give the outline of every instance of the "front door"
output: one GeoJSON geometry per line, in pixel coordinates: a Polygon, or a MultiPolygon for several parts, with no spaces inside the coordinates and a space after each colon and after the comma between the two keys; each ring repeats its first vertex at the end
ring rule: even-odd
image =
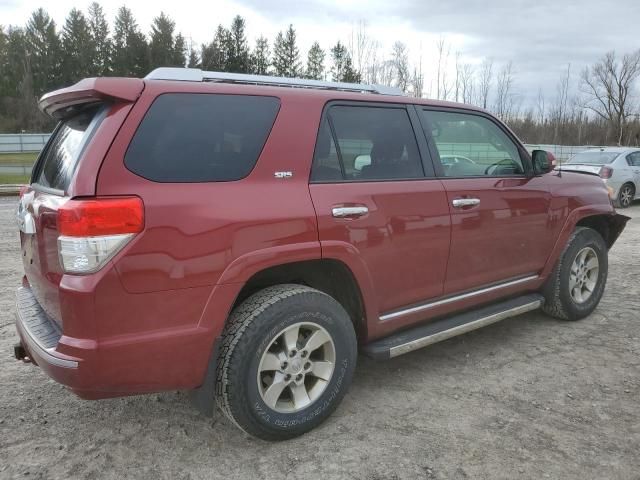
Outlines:
{"type": "Polygon", "coordinates": [[[320,240],[324,256],[353,254],[354,262],[360,262],[374,289],[370,301],[376,302],[379,314],[442,295],[449,249],[450,231],[450,217],[446,194],[442,182],[434,177],[431,163],[423,164],[421,153],[428,155],[423,135],[419,149],[414,127],[419,128],[419,122],[412,106],[386,104],[361,106],[336,104],[325,108],[317,143],[311,178],[310,191],[317,215],[320,240]]]}
{"type": "Polygon", "coordinates": [[[436,168],[445,188],[452,221],[451,249],[444,290],[445,295],[452,294],[537,275],[541,271],[552,248],[555,237],[552,233],[556,227],[549,219],[550,197],[544,177],[526,176],[529,166],[524,153],[501,126],[488,115],[463,110],[421,109],[423,124],[436,161],[436,168]]]}

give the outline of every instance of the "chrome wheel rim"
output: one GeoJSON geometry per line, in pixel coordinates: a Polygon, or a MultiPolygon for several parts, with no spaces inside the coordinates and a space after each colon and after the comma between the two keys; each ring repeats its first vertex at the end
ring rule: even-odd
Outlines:
{"type": "Polygon", "coordinates": [[[599,273],[599,261],[596,252],[590,247],[585,247],[579,251],[575,258],[571,268],[569,280],[569,288],[570,294],[574,302],[581,304],[589,300],[593,293],[597,284],[599,273]]]}
{"type": "Polygon", "coordinates": [[[282,413],[295,413],[306,408],[315,402],[327,388],[334,372],[336,355],[334,342],[328,332],[320,325],[308,321],[289,326],[276,335],[271,341],[262,356],[259,364],[257,376],[258,389],[262,399],[269,408],[282,413]]]}
{"type": "Polygon", "coordinates": [[[628,186],[623,188],[620,195],[621,197],[620,202],[622,206],[626,207],[630,205],[632,201],[632,191],[631,187],[628,186]]]}

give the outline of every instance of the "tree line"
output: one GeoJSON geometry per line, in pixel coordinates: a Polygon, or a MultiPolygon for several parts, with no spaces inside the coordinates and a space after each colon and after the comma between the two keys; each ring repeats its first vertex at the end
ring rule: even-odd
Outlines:
{"type": "Polygon", "coordinates": [[[579,144],[638,144],[640,140],[639,106],[634,101],[634,91],[640,71],[640,50],[619,56],[612,51],[576,76],[569,66],[558,82],[556,96],[547,100],[540,89],[536,102],[523,105],[523,96],[517,87],[517,69],[513,62],[498,65],[489,57],[478,63],[461,63],[462,52],[452,52],[446,37],[440,37],[434,46],[435,61],[424,67],[421,53],[415,65],[410,62],[409,46],[402,42],[395,42],[389,51],[368,34],[366,24],[361,22],[353,28],[350,38],[338,40],[327,52],[315,41],[304,55],[299,49],[296,29],[291,24],[271,40],[260,34],[250,45],[245,19],[237,15],[228,26],[218,25],[208,43],[196,45],[176,29],[175,21],[162,12],[154,18],[148,32],[144,32],[129,8],[120,6],[111,25],[100,4],[94,1],[85,12],[73,7],[60,29],[43,7],[34,11],[24,26],[0,26],[0,132],[45,131],[52,129],[52,121],[38,111],[35,101],[44,93],[91,76],[125,76],[142,77],[159,66],[191,67],[224,72],[247,73],[396,86],[408,95],[456,101],[476,105],[491,111],[508,123],[523,140],[530,143],[579,144]]]}

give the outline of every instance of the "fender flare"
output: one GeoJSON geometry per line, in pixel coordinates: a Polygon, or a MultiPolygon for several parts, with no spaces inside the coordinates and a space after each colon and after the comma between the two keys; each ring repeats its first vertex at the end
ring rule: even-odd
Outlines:
{"type": "Polygon", "coordinates": [[[576,208],[569,213],[562,228],[560,233],[557,238],[554,246],[540,274],[540,277],[546,279],[555,266],[578,222],[584,219],[592,216],[601,215],[610,216],[612,221],[616,224],[620,223],[616,217],[623,217],[622,224],[616,229],[614,241],[621,232],[628,218],[617,214],[610,204],[596,204],[594,205],[588,205],[576,208]]]}

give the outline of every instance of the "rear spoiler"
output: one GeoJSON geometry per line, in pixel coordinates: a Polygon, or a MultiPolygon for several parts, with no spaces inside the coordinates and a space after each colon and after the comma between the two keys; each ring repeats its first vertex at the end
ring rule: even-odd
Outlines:
{"type": "Polygon", "coordinates": [[[102,77],[84,79],[72,86],[54,91],[46,94],[38,101],[39,108],[46,114],[58,120],[70,115],[81,106],[88,104],[101,102],[107,100],[126,102],[133,102],[139,97],[144,87],[144,81],[136,78],[117,78],[102,77]]]}

